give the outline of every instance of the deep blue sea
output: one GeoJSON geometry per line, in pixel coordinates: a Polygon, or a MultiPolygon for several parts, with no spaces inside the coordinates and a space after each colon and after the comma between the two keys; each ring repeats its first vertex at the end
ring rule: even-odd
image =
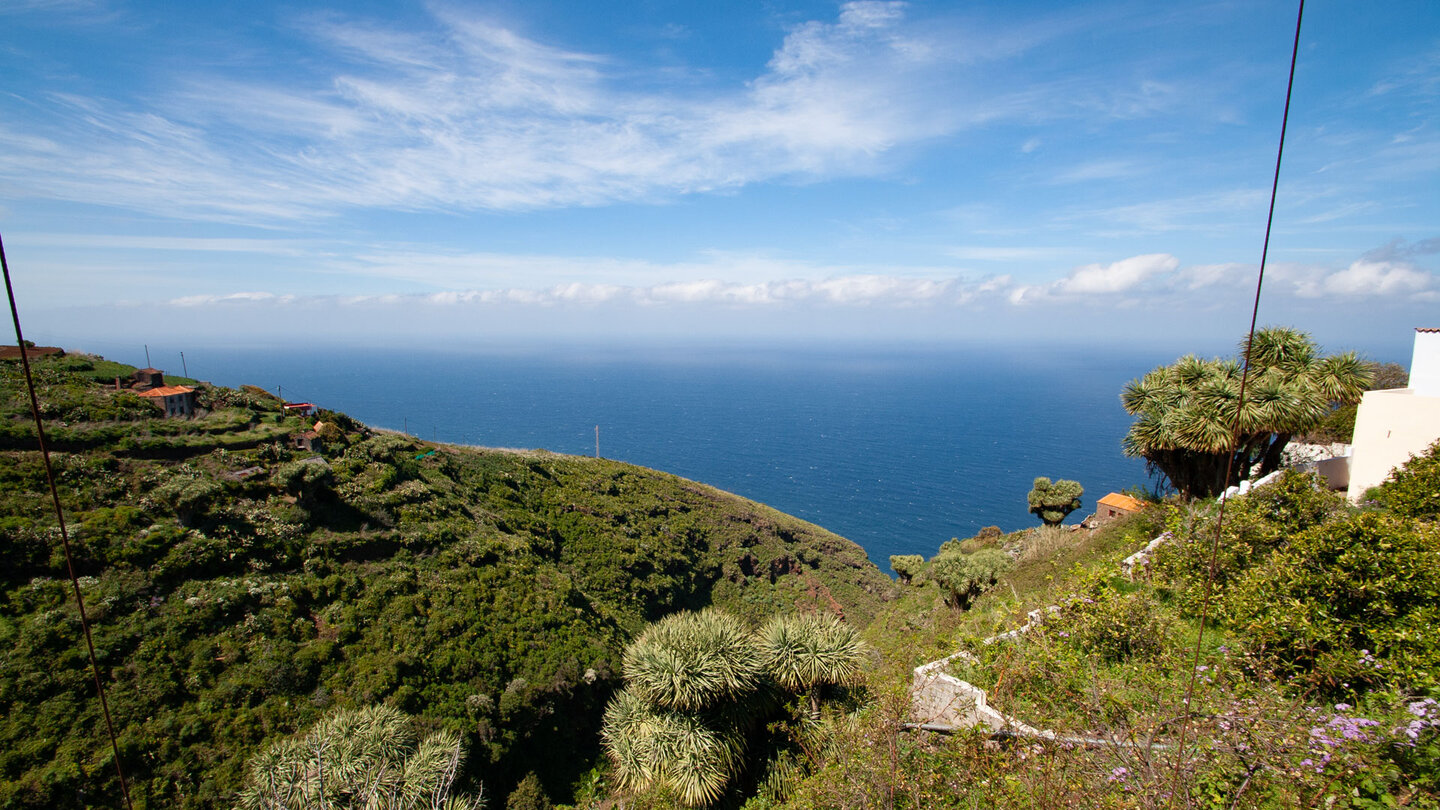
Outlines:
{"type": "MultiPolygon", "coordinates": [[[[1147,482],[1143,463],[1123,456],[1119,445],[1130,421],[1118,402],[1123,384],[1174,355],[1056,347],[695,349],[549,347],[517,350],[357,350],[298,347],[287,349],[187,349],[185,362],[191,375],[223,385],[251,384],[347,413],[363,422],[446,442],[592,455],[599,425],[601,455],[712,484],[818,524],[858,542],[884,571],[892,553],[931,554],[950,537],[965,537],[990,524],[1009,531],[1037,524],[1024,503],[1034,476],[1077,479],[1085,488],[1083,517],[1105,493],[1147,482]]],[[[156,366],[178,373],[180,364],[157,357],[156,366]]],[[[112,359],[139,364],[127,352],[112,359]]]]}

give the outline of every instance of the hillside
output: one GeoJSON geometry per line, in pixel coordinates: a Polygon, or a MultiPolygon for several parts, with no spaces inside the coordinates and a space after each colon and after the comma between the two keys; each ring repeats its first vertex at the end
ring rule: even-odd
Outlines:
{"type": "MultiPolygon", "coordinates": [[[[339,413],[321,412],[323,450],[296,450],[287,442],[317,421],[284,416],[278,401],[259,389],[232,390],[195,383],[201,415],[171,420],[132,392],[109,390],[134,369],[87,356],[34,361],[61,498],[136,807],[212,807],[229,804],[247,758],[268,739],[306,727],[329,708],[384,702],[464,735],[469,747],[466,781],[501,797],[531,770],[558,800],[596,764],[599,713],[616,687],[620,652],[644,624],[677,609],[716,605],[750,620],[816,605],[867,624],[892,592],[891,582],[848,540],[761,505],[675,476],[607,460],[448,446],[370,430],[339,413]]],[[[0,807],[73,807],[120,803],[18,364],[2,363],[0,423],[0,807]]]]}
{"type": "Polygon", "coordinates": [[[1055,527],[946,543],[880,613],[865,634],[882,658],[867,682],[873,699],[865,710],[830,722],[810,759],[808,776],[794,780],[765,808],[1104,807],[1109,808],[1440,807],[1440,497],[1440,442],[1354,508],[1308,475],[1291,472],[1228,503],[1223,515],[1214,499],[1160,503],[1092,532],[1055,527]],[[922,718],[910,708],[915,666],[943,659],[946,674],[985,690],[989,706],[1043,733],[980,727],[936,734],[906,724],[922,718]],[[964,611],[954,608],[933,568],[944,556],[998,550],[1014,563],[964,611]],[[1126,572],[1121,562],[1159,537],[1149,563],[1126,572]]]}

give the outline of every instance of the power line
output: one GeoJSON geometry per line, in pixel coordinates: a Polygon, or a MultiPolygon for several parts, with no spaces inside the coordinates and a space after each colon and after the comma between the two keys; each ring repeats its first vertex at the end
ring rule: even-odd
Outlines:
{"type": "MultiPolygon", "coordinates": [[[[1251,364],[1251,358],[1271,234],[1289,112],[1293,90],[1303,17],[1304,0],[1299,0],[1284,108],[1273,176],[1269,207],[1248,335],[1245,343],[1244,362],[1237,401],[1227,462],[1225,482],[1229,482],[1234,470],[1235,458],[1240,439],[1242,411],[1251,364]]],[[[1182,706],[1179,712],[1181,719],[1175,764],[1174,786],[1171,792],[1170,803],[1173,808],[1177,799],[1184,751],[1203,640],[1207,627],[1213,595],[1213,585],[1218,559],[1218,551],[1228,497],[1221,496],[1202,597],[1200,622],[1182,706]]]]}
{"type": "Polygon", "coordinates": [[[59,528],[70,580],[76,601],[96,687],[105,721],[117,774],[126,808],[132,807],[128,786],[123,769],[116,735],[85,609],[75,570],[65,522],[45,436],[25,343],[2,240],[0,238],[0,268],[3,274],[22,365],[48,484],[59,528]]]}

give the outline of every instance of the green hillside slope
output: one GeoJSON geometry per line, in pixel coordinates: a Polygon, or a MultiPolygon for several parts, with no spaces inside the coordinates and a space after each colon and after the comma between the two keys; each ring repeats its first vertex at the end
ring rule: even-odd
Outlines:
{"type": "MultiPolygon", "coordinates": [[[[857,545],[757,503],[663,473],[605,460],[445,446],[371,431],[339,414],[321,413],[323,452],[290,450],[287,439],[316,421],[283,417],[278,402],[261,391],[199,386],[200,418],[171,420],[133,394],[102,385],[132,369],[92,358],[70,357],[36,363],[58,484],[136,807],[228,806],[247,758],[268,739],[306,727],[332,706],[385,702],[464,735],[470,750],[465,781],[500,796],[532,770],[557,799],[595,763],[599,714],[615,688],[623,645],[648,622],[677,609],[716,605],[750,619],[816,605],[865,625],[892,588],[857,545]]],[[[4,363],[0,373],[0,807],[116,806],[121,803],[28,411],[17,363],[4,363]]]]}

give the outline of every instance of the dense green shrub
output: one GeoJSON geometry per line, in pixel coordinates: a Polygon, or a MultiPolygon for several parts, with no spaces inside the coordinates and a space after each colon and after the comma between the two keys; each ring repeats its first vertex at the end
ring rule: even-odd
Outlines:
{"type": "Polygon", "coordinates": [[[1388,685],[1419,691],[1440,687],[1440,648],[1434,641],[1440,613],[1440,525],[1370,512],[1351,514],[1294,535],[1287,546],[1241,578],[1224,602],[1224,617],[1280,670],[1325,689],[1334,691],[1388,685]]]}
{"type": "Polygon", "coordinates": [[[1123,592],[1105,580],[1094,581],[1062,610],[1062,626],[1066,626],[1071,644],[1106,661],[1117,662],[1138,658],[1153,658],[1170,646],[1171,624],[1149,590],[1123,592]]]}
{"type": "Polygon", "coordinates": [[[1408,462],[1395,470],[1388,479],[1379,486],[1371,489],[1365,495],[1365,499],[1400,515],[1433,520],[1440,517],[1440,441],[1435,441],[1422,456],[1412,456],[1408,462]]]}
{"type": "Polygon", "coordinates": [[[536,774],[532,772],[523,778],[507,798],[505,810],[552,810],[553,805],[543,789],[536,774]]]}
{"type": "Polygon", "coordinates": [[[908,584],[923,570],[925,562],[922,555],[892,555],[889,559],[891,567],[897,574],[902,584],[908,584]]]}
{"type": "Polygon", "coordinates": [[[926,575],[942,587],[947,604],[962,610],[968,609],[973,599],[995,584],[1000,576],[1014,567],[1014,562],[1010,556],[997,549],[983,549],[972,554],[958,553],[942,553],[932,560],[926,568],[926,575]]]}
{"type": "MultiPolygon", "coordinates": [[[[1286,470],[1278,480],[1227,501],[1216,557],[1212,587],[1215,594],[1223,594],[1233,581],[1289,541],[1292,536],[1318,526],[1347,509],[1342,496],[1317,486],[1315,476],[1286,470]]],[[[1219,511],[1215,504],[1171,512],[1166,527],[1174,539],[1158,548],[1150,567],[1157,579],[1172,586],[1181,605],[1197,615],[1204,595],[1219,511]]]]}

